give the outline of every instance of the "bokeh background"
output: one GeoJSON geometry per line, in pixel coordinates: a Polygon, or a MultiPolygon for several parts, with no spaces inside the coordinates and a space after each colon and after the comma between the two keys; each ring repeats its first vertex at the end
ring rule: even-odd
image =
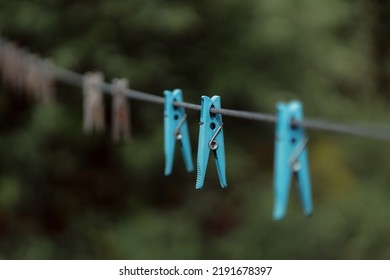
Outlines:
{"type": "MultiPolygon", "coordinates": [[[[304,216],[293,184],[286,218],[278,223],[272,220],[273,194],[273,153],[274,125],[224,117],[228,189],[220,189],[214,162],[210,161],[203,191],[195,191],[196,173],[187,174],[178,151],[172,176],[164,177],[163,130],[163,106],[131,100],[133,139],[130,143],[112,144],[109,132],[87,135],[82,132],[82,89],[58,83],[56,104],[46,105],[32,102],[5,85],[0,86],[0,258],[5,259],[390,259],[390,150],[388,142],[309,130],[309,152],[315,213],[309,218],[304,216]]],[[[274,113],[276,102],[297,99],[303,101],[306,116],[339,122],[388,124],[390,120],[390,2],[381,0],[217,0],[213,1],[143,0],[17,0],[0,2],[0,31],[3,36],[13,40],[59,65],[81,73],[92,70],[102,70],[107,82],[116,77],[128,77],[131,88],[160,95],[164,89],[183,88],[185,101],[199,103],[201,95],[221,95],[224,108],[274,113]]],[[[187,111],[193,150],[196,159],[199,112],[187,111]]],[[[106,96],[107,123],[110,127],[110,98],[106,96]]]]}

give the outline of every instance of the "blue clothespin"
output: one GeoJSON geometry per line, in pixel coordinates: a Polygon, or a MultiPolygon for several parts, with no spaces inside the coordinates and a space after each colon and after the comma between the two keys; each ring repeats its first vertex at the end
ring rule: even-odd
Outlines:
{"type": "Polygon", "coordinates": [[[213,151],[219,177],[220,184],[223,189],[227,187],[224,143],[222,115],[220,114],[214,114],[210,112],[210,108],[221,109],[221,98],[218,96],[213,96],[211,99],[206,96],[201,96],[201,103],[200,128],[198,148],[196,188],[200,190],[203,186],[208,162],[210,151],[213,151]]]}
{"type": "Polygon", "coordinates": [[[165,160],[165,176],[170,175],[172,171],[175,149],[176,141],[179,141],[182,155],[187,171],[190,172],[194,170],[192,158],[190,141],[187,124],[186,118],[187,116],[183,107],[175,107],[173,103],[176,102],[183,102],[182,93],[181,89],[176,89],[172,91],[166,90],[164,92],[165,97],[164,112],[164,138],[165,160]]]}
{"type": "Polygon", "coordinates": [[[304,129],[301,125],[294,124],[294,121],[299,121],[303,120],[303,112],[301,103],[297,101],[293,101],[289,103],[277,103],[276,145],[275,146],[274,179],[275,183],[274,188],[275,194],[273,218],[278,221],[285,216],[289,193],[292,174],[294,174],[297,180],[297,185],[304,213],[309,216],[313,210],[311,192],[307,151],[306,147],[308,140],[305,135],[304,129]]]}

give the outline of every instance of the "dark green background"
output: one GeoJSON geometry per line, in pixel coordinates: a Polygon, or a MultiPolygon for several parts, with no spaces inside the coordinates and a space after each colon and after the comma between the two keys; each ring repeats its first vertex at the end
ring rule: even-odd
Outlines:
{"type": "MultiPolygon", "coordinates": [[[[82,89],[58,83],[56,103],[48,106],[31,102],[5,84],[0,87],[0,258],[7,259],[338,259],[390,259],[390,243],[390,148],[387,142],[309,130],[309,151],[315,212],[311,218],[303,217],[295,186],[292,190],[287,217],[279,223],[272,220],[273,192],[273,125],[226,117],[224,123],[228,184],[228,190],[220,189],[214,162],[210,162],[203,191],[195,191],[195,173],[186,174],[181,158],[177,155],[173,176],[164,177],[163,134],[163,109],[160,105],[131,101],[133,133],[133,142],[113,145],[109,133],[86,135],[82,132],[82,89]]],[[[59,65],[81,73],[92,70],[103,70],[107,82],[116,77],[127,77],[134,89],[161,95],[164,89],[183,88],[185,101],[199,103],[201,95],[220,95],[225,108],[274,113],[276,102],[298,99],[304,103],[306,116],[340,122],[385,124],[389,122],[390,84],[390,2],[378,0],[273,0],[217,1],[72,0],[1,1],[0,8],[0,31],[3,36],[16,41],[59,65]]],[[[196,159],[199,112],[187,111],[194,155],[196,159]]],[[[107,123],[110,123],[110,98],[106,97],[107,123]]]]}

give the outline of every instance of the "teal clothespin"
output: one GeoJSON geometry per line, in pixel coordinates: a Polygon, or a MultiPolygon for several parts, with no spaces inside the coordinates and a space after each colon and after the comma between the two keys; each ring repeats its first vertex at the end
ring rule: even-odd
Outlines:
{"type": "Polygon", "coordinates": [[[294,174],[297,180],[297,185],[304,213],[308,215],[312,214],[313,209],[311,191],[309,166],[306,146],[309,138],[306,138],[304,129],[301,125],[294,124],[294,121],[303,121],[303,112],[301,103],[297,101],[293,101],[289,103],[277,103],[277,113],[276,134],[274,172],[274,188],[275,194],[273,218],[278,221],[285,216],[289,193],[292,174],[294,174]]]}
{"type": "Polygon", "coordinates": [[[222,115],[220,114],[215,114],[210,112],[210,108],[221,109],[221,99],[218,95],[211,98],[202,95],[201,102],[200,127],[198,148],[197,169],[197,173],[196,188],[200,190],[203,186],[208,162],[210,151],[213,151],[219,177],[220,184],[222,188],[226,188],[227,186],[224,141],[222,115]]]}
{"type": "Polygon", "coordinates": [[[165,161],[165,170],[164,172],[166,176],[170,175],[172,171],[175,149],[176,141],[180,142],[181,153],[188,173],[194,170],[192,158],[190,141],[186,117],[187,117],[184,108],[174,106],[173,102],[183,102],[182,92],[179,88],[172,91],[166,90],[164,92],[165,99],[164,110],[164,139],[165,161]]]}

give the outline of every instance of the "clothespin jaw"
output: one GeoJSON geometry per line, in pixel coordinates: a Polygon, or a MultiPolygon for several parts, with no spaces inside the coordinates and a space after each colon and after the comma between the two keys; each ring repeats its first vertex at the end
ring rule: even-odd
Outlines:
{"type": "Polygon", "coordinates": [[[176,141],[180,141],[180,146],[181,152],[185,165],[187,171],[190,172],[194,170],[192,157],[190,140],[186,118],[185,108],[174,106],[174,102],[183,102],[182,92],[179,88],[172,91],[166,90],[164,92],[165,99],[164,108],[164,141],[165,163],[165,169],[164,174],[167,176],[172,173],[176,141]]]}
{"type": "Polygon", "coordinates": [[[274,172],[274,187],[275,195],[273,216],[274,220],[281,220],[285,215],[287,206],[292,174],[297,178],[297,185],[304,213],[309,216],[313,210],[312,202],[308,160],[306,144],[307,144],[304,128],[293,121],[303,121],[303,112],[301,103],[297,101],[293,101],[287,104],[283,103],[277,103],[277,113],[276,134],[274,172]]]}
{"type": "Polygon", "coordinates": [[[223,128],[222,115],[210,112],[210,108],[221,109],[221,98],[218,96],[214,96],[210,98],[206,96],[201,96],[201,103],[200,126],[198,149],[197,168],[197,173],[196,188],[200,189],[203,187],[210,151],[213,151],[219,177],[220,184],[222,188],[227,188],[226,171],[225,154],[223,128]]]}

